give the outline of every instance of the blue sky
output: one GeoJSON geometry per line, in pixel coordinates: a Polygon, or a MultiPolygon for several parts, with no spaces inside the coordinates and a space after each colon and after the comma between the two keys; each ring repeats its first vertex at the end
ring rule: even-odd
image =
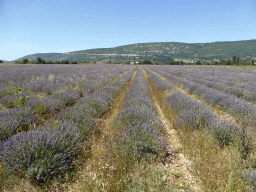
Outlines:
{"type": "Polygon", "coordinates": [[[202,43],[220,41],[232,41],[256,39],[256,0],[157,0],[131,0],[127,1],[121,0],[0,0],[0,59],[9,61],[14,60],[26,55],[37,53],[50,53],[55,52],[62,53],[95,48],[105,48],[137,43],[160,42],[171,42],[202,43]]]}

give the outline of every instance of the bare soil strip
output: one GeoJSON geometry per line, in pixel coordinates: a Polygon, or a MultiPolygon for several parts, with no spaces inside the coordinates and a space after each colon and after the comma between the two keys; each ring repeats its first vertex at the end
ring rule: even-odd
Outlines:
{"type": "MultiPolygon", "coordinates": [[[[176,131],[173,127],[172,123],[166,118],[164,113],[159,104],[157,99],[155,95],[155,90],[152,90],[152,86],[149,86],[152,98],[152,101],[156,108],[158,112],[160,118],[168,134],[165,136],[168,140],[172,148],[172,155],[174,155],[174,158],[169,161],[159,164],[159,166],[163,166],[168,170],[172,172],[174,177],[172,177],[168,178],[172,181],[176,179],[175,183],[182,183],[178,181],[184,181],[190,185],[194,190],[199,191],[200,191],[200,183],[199,179],[190,174],[191,164],[191,162],[185,157],[183,153],[181,153],[180,149],[182,146],[179,140],[179,138],[176,131]]],[[[149,78],[143,68],[143,71],[145,75],[148,82],[149,84],[149,78]]]]}
{"type": "Polygon", "coordinates": [[[125,100],[125,98],[134,79],[137,69],[136,69],[131,80],[127,84],[124,89],[117,97],[110,108],[102,117],[97,120],[98,122],[97,130],[89,140],[88,142],[89,146],[84,152],[83,165],[80,170],[76,181],[67,186],[64,191],[69,191],[67,192],[76,191],[107,191],[113,187],[110,186],[114,185],[113,180],[115,180],[113,177],[113,171],[115,168],[111,163],[111,159],[108,158],[107,154],[106,144],[120,131],[114,128],[110,125],[122,108],[125,100]]]}

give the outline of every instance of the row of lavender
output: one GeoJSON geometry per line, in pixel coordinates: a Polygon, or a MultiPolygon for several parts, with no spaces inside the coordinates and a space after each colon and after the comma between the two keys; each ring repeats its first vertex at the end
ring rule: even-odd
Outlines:
{"type": "MultiPolygon", "coordinates": [[[[172,94],[169,95],[166,99],[167,104],[175,111],[179,114],[177,121],[178,127],[192,128],[206,128],[213,137],[221,144],[227,145],[234,142],[237,136],[240,141],[241,158],[245,159],[247,158],[249,153],[253,146],[253,136],[243,128],[241,129],[241,124],[231,124],[222,119],[218,119],[214,114],[212,114],[209,108],[201,103],[197,102],[193,100],[189,97],[177,91],[172,84],[168,84],[157,75],[148,69],[147,71],[151,79],[155,84],[156,88],[163,91],[168,90],[172,90],[172,94]],[[164,89],[164,83],[166,86],[164,89]]],[[[253,160],[249,170],[245,169],[241,171],[241,175],[244,180],[249,182],[254,191],[256,190],[255,177],[256,173],[253,168],[255,168],[255,163],[253,160]]],[[[160,74],[168,78],[168,75],[160,74]]],[[[181,85],[185,85],[190,85],[189,83],[181,85]]],[[[173,81],[177,83],[181,81],[173,81]]],[[[214,97],[214,92],[211,92],[213,95],[214,97]]],[[[189,87],[193,87],[192,85],[189,87]]]]}
{"type": "Polygon", "coordinates": [[[161,68],[168,72],[176,74],[180,73],[180,77],[182,77],[186,78],[186,76],[191,77],[198,77],[198,79],[201,79],[212,82],[216,82],[223,83],[222,85],[229,85],[250,82],[254,82],[256,79],[256,70],[254,69],[244,68],[232,68],[222,67],[202,66],[185,66],[187,67],[181,66],[161,66],[161,68]]]}
{"type": "Polygon", "coordinates": [[[256,74],[255,70],[249,69],[234,69],[226,68],[194,67],[183,68],[179,67],[174,67],[167,69],[166,66],[163,70],[170,73],[175,74],[179,74],[181,78],[194,82],[213,88],[228,94],[234,95],[247,101],[255,103],[256,101],[256,83],[255,85],[256,78],[256,74]]]}
{"type": "Polygon", "coordinates": [[[237,127],[236,125],[229,123],[225,120],[218,117],[212,113],[209,107],[199,102],[192,99],[188,96],[182,93],[175,89],[173,85],[167,82],[157,75],[151,71],[145,68],[151,80],[154,84],[157,89],[161,91],[171,91],[171,94],[166,98],[166,102],[172,110],[179,114],[177,121],[177,126],[182,128],[199,129],[206,128],[216,140],[218,142],[223,145],[228,145],[233,142],[234,138],[234,134],[237,127]]]}
{"type": "Polygon", "coordinates": [[[216,78],[213,78],[209,80],[206,80],[202,77],[206,75],[207,74],[196,75],[191,73],[186,75],[184,75],[184,78],[190,81],[202,84],[203,85],[216,89],[225,93],[228,94],[234,95],[247,101],[249,101],[255,103],[256,101],[256,89],[255,78],[256,74],[255,72],[250,74],[242,72],[238,73],[238,70],[237,73],[226,73],[227,77],[229,75],[234,77],[233,81],[231,81],[227,83],[226,84],[219,79],[220,82],[216,82],[216,78]],[[247,80],[239,78],[238,74],[243,74],[243,76],[246,76],[247,80]]]}
{"type": "Polygon", "coordinates": [[[61,92],[57,92],[48,97],[40,98],[36,97],[32,97],[31,99],[26,102],[25,106],[21,107],[17,107],[4,112],[0,113],[0,140],[4,140],[13,134],[23,130],[27,130],[39,124],[42,119],[46,119],[50,116],[53,116],[56,112],[60,111],[63,107],[72,105],[76,103],[80,98],[89,93],[107,84],[118,76],[122,74],[128,67],[120,69],[113,72],[105,75],[99,71],[100,76],[98,78],[97,84],[92,83],[88,83],[88,79],[81,82],[80,86],[83,87],[83,91],[79,90],[75,90],[70,88],[66,90],[61,92]]]}
{"type": "MultiPolygon", "coordinates": [[[[48,65],[24,65],[22,66],[18,65],[0,65],[0,90],[5,90],[4,88],[8,89],[8,83],[11,81],[15,87],[17,85],[21,87],[29,84],[34,83],[38,80],[42,81],[47,80],[58,83],[59,82],[82,80],[87,77],[90,77],[90,79],[95,78],[95,74],[96,76],[101,68],[102,71],[110,71],[114,65],[84,65],[48,65]]],[[[119,69],[123,67],[120,66],[115,66],[119,69]]]]}
{"type": "MultiPolygon", "coordinates": [[[[30,70],[25,66],[21,67],[17,72],[5,77],[5,81],[1,78],[0,85],[0,105],[10,108],[20,106],[24,106],[36,93],[36,97],[45,97],[50,96],[56,92],[70,88],[77,90],[82,94],[85,94],[94,90],[95,86],[100,86],[103,82],[105,78],[95,78],[98,76],[107,76],[113,74],[113,67],[115,67],[116,71],[123,72],[124,68],[129,68],[127,67],[117,67],[108,65],[102,70],[103,66],[75,66],[72,67],[68,66],[63,66],[61,69],[58,65],[50,66],[39,65],[37,69],[30,70]],[[25,77],[19,78],[19,74],[21,74],[25,77]]],[[[9,71],[13,71],[12,66],[9,66],[9,71]]],[[[8,74],[8,71],[2,70],[5,72],[8,74]]]]}
{"type": "Polygon", "coordinates": [[[256,107],[252,104],[241,99],[233,95],[226,94],[217,90],[197,83],[191,82],[175,76],[163,71],[156,68],[150,68],[162,76],[168,79],[172,82],[179,85],[179,86],[183,86],[187,91],[188,89],[189,94],[195,94],[200,98],[211,105],[220,107],[223,110],[234,117],[237,121],[241,123],[245,121],[248,122],[251,127],[255,128],[256,126],[256,107]]]}
{"type": "Polygon", "coordinates": [[[17,174],[22,175],[38,183],[38,184],[43,183],[52,178],[54,178],[70,169],[75,162],[85,142],[95,128],[96,124],[95,119],[101,116],[106,111],[116,95],[120,92],[131,78],[135,68],[133,68],[116,80],[101,89],[97,92],[88,95],[82,99],[75,105],[67,110],[62,112],[53,120],[49,124],[41,126],[37,129],[19,133],[0,143],[0,161],[7,174],[17,174]]]}
{"type": "Polygon", "coordinates": [[[127,165],[130,163],[140,162],[141,159],[155,159],[163,156],[166,152],[169,146],[162,136],[162,133],[164,130],[162,123],[155,113],[155,108],[150,97],[150,91],[145,78],[143,72],[141,68],[139,68],[136,75],[134,80],[126,97],[125,102],[123,108],[119,113],[116,119],[114,120],[113,125],[122,129],[119,133],[110,143],[110,154],[121,158],[127,165]]]}

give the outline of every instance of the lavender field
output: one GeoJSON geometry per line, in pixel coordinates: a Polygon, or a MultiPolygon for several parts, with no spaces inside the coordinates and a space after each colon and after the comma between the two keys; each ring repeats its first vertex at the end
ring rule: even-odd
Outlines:
{"type": "Polygon", "coordinates": [[[113,64],[95,65],[4,65],[0,66],[0,190],[7,191],[163,191],[256,191],[256,167],[255,144],[256,122],[256,69],[250,69],[200,66],[117,65],[113,64]]]}

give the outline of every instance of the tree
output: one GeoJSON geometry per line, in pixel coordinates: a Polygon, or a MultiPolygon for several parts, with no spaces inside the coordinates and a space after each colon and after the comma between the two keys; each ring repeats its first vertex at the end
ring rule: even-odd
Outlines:
{"type": "Polygon", "coordinates": [[[197,62],[196,60],[196,65],[201,65],[201,61],[199,59],[197,62]]]}
{"type": "Polygon", "coordinates": [[[37,61],[39,64],[42,63],[42,59],[39,57],[38,56],[37,61]]]}
{"type": "Polygon", "coordinates": [[[151,60],[147,59],[145,60],[143,60],[142,64],[152,64],[151,60]]]}
{"type": "Polygon", "coordinates": [[[24,64],[25,64],[30,60],[26,59],[23,59],[22,62],[24,64]]]}
{"type": "Polygon", "coordinates": [[[3,63],[3,60],[0,60],[0,63],[3,63]]]}
{"type": "Polygon", "coordinates": [[[71,61],[71,64],[78,64],[77,61],[71,61]]]}
{"type": "Polygon", "coordinates": [[[69,64],[69,61],[68,60],[64,60],[60,62],[63,64],[69,64]]]}
{"type": "Polygon", "coordinates": [[[126,63],[124,64],[130,64],[130,61],[128,60],[124,62],[126,63]]]}
{"type": "Polygon", "coordinates": [[[227,62],[227,65],[231,65],[232,63],[231,64],[231,60],[230,58],[227,62]]]}
{"type": "Polygon", "coordinates": [[[160,62],[156,61],[155,60],[154,65],[159,65],[159,63],[160,62]]]}
{"type": "Polygon", "coordinates": [[[239,57],[237,57],[237,64],[239,64],[239,57]]]}
{"type": "Polygon", "coordinates": [[[39,56],[37,59],[37,63],[40,64],[46,64],[45,60],[41,59],[39,56]]]}
{"type": "Polygon", "coordinates": [[[169,61],[168,64],[171,65],[180,65],[180,62],[178,61],[169,61]]]}
{"type": "Polygon", "coordinates": [[[237,61],[236,60],[236,56],[233,56],[233,63],[234,65],[237,61]]]}

